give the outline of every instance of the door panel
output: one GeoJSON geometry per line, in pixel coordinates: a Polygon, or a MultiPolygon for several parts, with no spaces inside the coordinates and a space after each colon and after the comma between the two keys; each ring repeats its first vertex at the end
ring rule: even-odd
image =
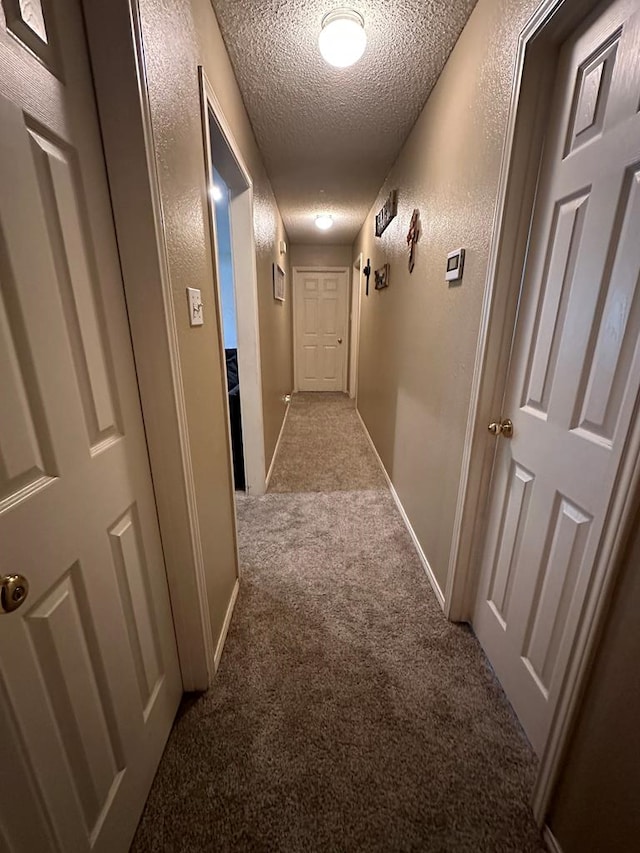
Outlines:
{"type": "Polygon", "coordinates": [[[501,623],[506,625],[515,574],[519,563],[522,537],[528,516],[530,498],[535,476],[521,466],[514,463],[505,494],[504,505],[500,525],[499,546],[496,550],[496,558],[494,562],[489,593],[489,601],[501,623]]]}
{"type": "Polygon", "coordinates": [[[637,187],[640,170],[640,62],[640,3],[636,0],[616,0],[572,37],[562,49],[536,204],[503,413],[514,421],[513,439],[499,438],[479,592],[473,625],[535,749],[542,752],[582,615],[640,389],[640,210],[637,187]]]}
{"type": "Polygon", "coordinates": [[[19,610],[0,615],[0,687],[3,721],[11,735],[11,748],[3,753],[0,787],[0,837],[7,851],[127,850],[179,703],[181,688],[169,602],[123,293],[80,11],[74,0],[44,5],[3,0],[7,30],[0,19],[0,224],[0,428],[0,574],[21,573],[30,580],[29,596],[19,610]]]}
{"type": "Polygon", "coordinates": [[[536,590],[532,599],[523,648],[523,658],[543,692],[548,694],[558,656],[559,644],[568,614],[579,571],[583,568],[585,548],[592,518],[564,496],[557,495],[553,511],[550,517],[536,590]]]}
{"type": "Polygon", "coordinates": [[[550,237],[545,279],[542,285],[541,309],[538,316],[534,336],[534,343],[523,405],[529,407],[546,419],[555,376],[560,342],[563,335],[567,306],[574,277],[575,266],[580,247],[585,215],[587,210],[589,193],[581,193],[576,197],[557,203],[550,237]]]}
{"type": "Polygon", "coordinates": [[[120,599],[125,617],[130,650],[134,662],[144,717],[149,715],[151,702],[160,684],[163,673],[163,667],[158,626],[151,593],[148,571],[142,546],[142,536],[136,507],[132,505],[109,531],[110,542],[117,576],[120,599]]]}
{"type": "Polygon", "coordinates": [[[640,220],[640,167],[627,171],[619,206],[620,226],[614,230],[619,234],[613,260],[607,273],[592,329],[572,423],[572,429],[581,431],[581,437],[612,446],[620,419],[622,404],[628,392],[628,384],[633,373],[632,363],[640,331],[640,296],[637,279],[637,271],[640,267],[640,244],[637,225],[640,220]]]}
{"type": "Polygon", "coordinates": [[[348,318],[348,272],[315,271],[297,273],[294,284],[296,288],[295,333],[297,386],[300,391],[346,391],[346,345],[348,318]]]}
{"type": "Polygon", "coordinates": [[[95,263],[88,235],[84,233],[86,216],[81,216],[79,209],[79,195],[76,190],[81,184],[75,152],[29,129],[33,161],[36,167],[39,193],[43,206],[60,292],[89,439],[92,452],[104,441],[119,434],[116,412],[116,394],[114,389],[108,341],[94,289],[96,280],[95,263]]]}
{"type": "Polygon", "coordinates": [[[124,768],[121,746],[113,726],[113,712],[99,657],[91,651],[89,638],[92,631],[92,617],[83,588],[83,573],[77,561],[29,612],[24,619],[37,667],[42,674],[46,696],[53,715],[71,777],[74,792],[79,802],[87,831],[92,833],[110,794],[124,768]]]}

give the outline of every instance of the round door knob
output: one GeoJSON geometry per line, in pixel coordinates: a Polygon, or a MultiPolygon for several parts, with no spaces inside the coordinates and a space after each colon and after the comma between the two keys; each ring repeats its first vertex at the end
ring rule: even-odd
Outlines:
{"type": "Polygon", "coordinates": [[[28,596],[29,586],[28,580],[23,576],[18,574],[16,575],[7,575],[0,578],[0,613],[10,613],[18,609],[24,602],[28,596]]]}
{"type": "Polygon", "coordinates": [[[501,435],[507,438],[511,438],[513,435],[513,424],[511,420],[507,418],[499,422],[493,422],[488,425],[488,430],[492,435],[497,436],[501,435]]]}
{"type": "Polygon", "coordinates": [[[340,336],[337,340],[338,340],[338,344],[342,344],[343,340],[340,336]]]}

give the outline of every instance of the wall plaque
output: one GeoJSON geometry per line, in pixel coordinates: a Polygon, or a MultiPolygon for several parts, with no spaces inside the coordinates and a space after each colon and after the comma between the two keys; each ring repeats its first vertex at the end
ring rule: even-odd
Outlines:
{"type": "Polygon", "coordinates": [[[397,214],[397,190],[392,190],[387,200],[382,208],[375,217],[375,233],[376,237],[380,237],[397,214]]]}

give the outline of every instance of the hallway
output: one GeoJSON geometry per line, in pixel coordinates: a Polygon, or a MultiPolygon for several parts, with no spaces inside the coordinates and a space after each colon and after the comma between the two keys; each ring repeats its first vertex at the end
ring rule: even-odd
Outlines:
{"type": "Polygon", "coordinates": [[[315,851],[538,851],[544,849],[528,807],[536,768],[533,756],[475,638],[467,628],[445,621],[349,398],[340,394],[298,394],[293,397],[268,495],[238,500],[241,590],[214,688],[208,694],[186,698],[174,727],[132,847],[133,853],[240,850],[315,851]]]}

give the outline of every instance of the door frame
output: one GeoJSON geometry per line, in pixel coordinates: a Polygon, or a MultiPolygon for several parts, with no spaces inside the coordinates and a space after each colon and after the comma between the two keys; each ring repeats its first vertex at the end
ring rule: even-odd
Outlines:
{"type": "Polygon", "coordinates": [[[153,483],[184,690],[205,691],[213,681],[221,648],[214,638],[211,625],[181,360],[176,310],[172,288],[152,124],[138,0],[116,0],[106,5],[81,0],[115,225],[153,483]]]}
{"type": "Polygon", "coordinates": [[[293,340],[294,384],[294,391],[299,392],[298,372],[296,308],[297,304],[297,285],[301,274],[312,272],[324,272],[345,273],[347,277],[347,290],[345,304],[345,334],[347,338],[347,344],[345,357],[343,361],[342,393],[346,393],[348,389],[348,354],[350,349],[351,331],[349,320],[350,294],[350,283],[349,279],[350,267],[344,266],[293,266],[292,306],[293,340]]]}
{"type": "MultiPolygon", "coordinates": [[[[253,181],[219,101],[202,66],[198,66],[203,132],[203,148],[207,186],[213,185],[213,166],[208,111],[212,113],[238,174],[245,186],[244,190],[231,195],[230,204],[231,236],[238,347],[238,371],[241,382],[240,400],[246,491],[249,495],[263,495],[266,490],[266,474],[261,362],[255,237],[254,228],[253,181]]],[[[215,286],[218,339],[222,361],[225,365],[222,314],[222,303],[214,204],[211,194],[207,192],[207,204],[213,268],[215,272],[215,286]]],[[[228,402],[226,398],[226,411],[229,430],[229,451],[231,455],[230,424],[228,402]]]]}
{"type": "MultiPolygon", "coordinates": [[[[519,38],[506,135],[503,148],[488,267],[475,360],[445,598],[445,613],[452,621],[470,621],[478,584],[496,445],[487,434],[486,424],[500,416],[526,260],[530,227],[558,57],[561,44],[601,4],[596,0],[544,0],[523,30],[519,38]]],[[[536,780],[532,805],[537,822],[543,825],[579,707],[628,533],[640,495],[640,424],[631,434],[615,489],[611,511],[601,540],[591,593],[585,603],[583,616],[536,780]]]]}
{"type": "Polygon", "coordinates": [[[351,270],[350,318],[349,329],[349,381],[348,386],[349,396],[357,402],[359,354],[361,298],[363,273],[363,255],[361,252],[353,263],[351,270]]]}

